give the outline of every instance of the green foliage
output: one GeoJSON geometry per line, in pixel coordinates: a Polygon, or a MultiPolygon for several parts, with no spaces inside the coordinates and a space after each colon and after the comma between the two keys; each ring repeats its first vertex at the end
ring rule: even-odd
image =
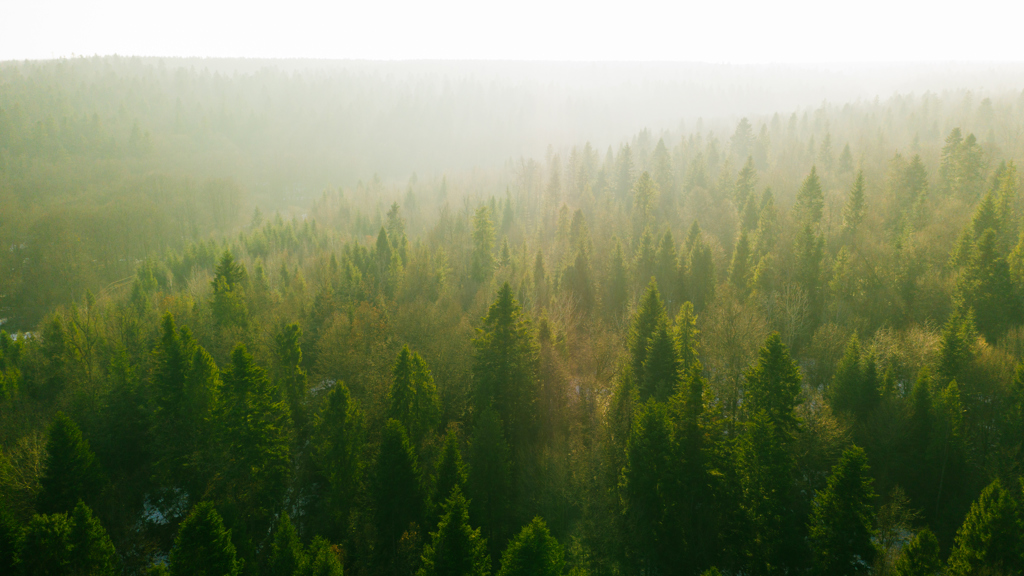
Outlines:
{"type": "Polygon", "coordinates": [[[660,325],[664,325],[667,320],[656,281],[652,279],[641,301],[638,309],[634,316],[630,329],[628,346],[630,358],[630,364],[634,378],[640,381],[645,381],[644,369],[651,341],[660,325]]]}
{"type": "Polygon", "coordinates": [[[559,576],[563,573],[564,563],[564,554],[561,546],[556,539],[552,536],[543,520],[538,517],[532,520],[517,536],[510,541],[502,556],[501,565],[498,576],[559,576]]]}
{"type": "Polygon", "coordinates": [[[334,548],[325,538],[318,536],[313,539],[309,548],[309,558],[307,563],[305,569],[299,572],[300,576],[343,576],[343,568],[338,554],[334,548]]]}
{"type": "Polygon", "coordinates": [[[454,489],[458,489],[465,494],[469,475],[468,469],[463,461],[459,447],[459,440],[453,428],[449,428],[447,433],[442,451],[436,466],[436,473],[433,496],[432,500],[439,509],[448,498],[454,489]]]}
{"type": "Polygon", "coordinates": [[[103,488],[103,476],[96,458],[75,422],[59,411],[50,425],[46,447],[46,456],[43,474],[39,481],[41,489],[37,502],[37,509],[44,513],[59,513],[70,512],[80,500],[93,503],[103,488]]]}
{"type": "Polygon", "coordinates": [[[196,505],[181,525],[170,552],[169,561],[170,576],[236,576],[241,570],[241,564],[236,556],[236,550],[231,538],[231,530],[225,528],[221,517],[211,502],[203,502],[196,505]]]}
{"type": "Polygon", "coordinates": [[[510,532],[510,515],[512,504],[516,497],[512,480],[512,457],[511,450],[503,435],[501,418],[494,409],[487,409],[478,415],[469,454],[469,465],[470,471],[468,487],[472,505],[473,517],[479,521],[484,533],[493,544],[503,542],[510,532]]]}
{"type": "Polygon", "coordinates": [[[379,451],[373,472],[372,492],[374,504],[374,520],[384,555],[393,555],[399,540],[411,525],[423,526],[425,498],[421,484],[418,460],[402,424],[391,418],[384,428],[379,451]]]}
{"type": "Polygon", "coordinates": [[[671,539],[668,527],[676,479],[674,468],[672,426],[665,404],[650,399],[638,408],[626,448],[625,464],[622,470],[620,488],[623,510],[627,522],[628,545],[638,564],[648,570],[657,571],[667,569],[671,562],[671,552],[677,544],[671,539]]]}
{"type": "Polygon", "coordinates": [[[344,383],[338,382],[328,392],[324,408],[315,418],[311,457],[316,468],[328,483],[329,491],[325,500],[334,517],[330,523],[341,528],[334,528],[344,534],[348,525],[349,515],[355,503],[355,488],[359,486],[364,466],[362,459],[363,443],[363,417],[344,383]]]}
{"type": "Polygon", "coordinates": [[[27,576],[44,576],[68,573],[71,566],[73,550],[71,543],[72,524],[65,513],[34,515],[25,527],[21,539],[21,547],[19,557],[21,573],[27,576]]]}
{"type": "Polygon", "coordinates": [[[778,333],[772,333],[768,337],[764,345],[759,351],[757,363],[750,368],[746,375],[748,414],[755,414],[759,411],[763,411],[774,427],[784,436],[792,435],[799,427],[799,421],[795,412],[797,405],[801,403],[800,394],[801,376],[798,367],[778,333]]]}
{"type": "Polygon", "coordinates": [[[282,512],[275,527],[268,561],[265,570],[266,576],[295,576],[300,570],[304,569],[307,562],[306,554],[304,550],[297,531],[286,512],[282,512]]]}
{"type": "Polygon", "coordinates": [[[426,434],[436,427],[440,414],[440,407],[436,388],[430,371],[426,363],[418,353],[409,351],[408,346],[404,346],[399,354],[392,372],[393,383],[389,393],[389,406],[386,416],[399,421],[405,426],[414,444],[419,444],[426,434]]]}
{"type": "Polygon", "coordinates": [[[243,265],[235,260],[231,252],[227,249],[222,255],[217,265],[214,277],[211,283],[213,294],[211,305],[214,318],[218,325],[225,327],[245,327],[248,323],[248,316],[244,296],[245,285],[247,281],[247,274],[243,265]]]}
{"type": "MultiPolygon", "coordinates": [[[[239,344],[232,353],[231,364],[222,374],[223,388],[223,399],[218,417],[219,439],[223,452],[218,456],[223,467],[216,481],[213,492],[228,521],[240,542],[246,542],[267,530],[277,508],[281,504],[291,476],[291,424],[288,409],[279,389],[271,385],[263,369],[259,367],[243,345],[239,344]]],[[[243,556],[248,554],[246,547],[241,544],[243,556]]]]}
{"type": "Polygon", "coordinates": [[[521,446],[534,437],[537,429],[536,413],[538,352],[531,326],[513,295],[510,284],[505,283],[499,291],[473,343],[475,351],[473,372],[476,383],[476,405],[482,410],[491,405],[496,409],[503,423],[506,436],[514,447],[521,446]]]}
{"type": "Polygon", "coordinates": [[[493,245],[495,238],[495,233],[489,209],[485,206],[481,206],[477,210],[473,219],[473,245],[471,269],[471,277],[476,282],[481,283],[491,277],[494,267],[493,245]]]}
{"type": "Polygon", "coordinates": [[[821,221],[824,205],[824,199],[820,180],[817,174],[816,167],[812,166],[811,170],[803,182],[797,194],[796,204],[794,209],[804,226],[817,226],[821,221]]]}
{"type": "Polygon", "coordinates": [[[956,536],[956,542],[948,561],[948,573],[954,576],[965,576],[969,574],[1009,572],[1018,573],[1022,568],[1018,519],[1018,504],[997,479],[984,489],[972,506],[956,536]]]}
{"type": "Polygon", "coordinates": [[[814,562],[817,573],[824,575],[843,575],[869,573],[877,551],[873,542],[872,518],[873,514],[872,501],[874,495],[865,452],[856,446],[846,450],[833,468],[824,490],[818,492],[814,500],[810,519],[809,536],[814,552],[814,562]]]}
{"type": "Polygon", "coordinates": [[[479,528],[475,529],[470,526],[468,504],[461,491],[455,489],[446,501],[443,514],[437,527],[437,531],[431,533],[431,542],[424,547],[421,566],[417,576],[446,576],[450,575],[469,576],[487,576],[490,572],[490,558],[487,553],[486,540],[481,536],[479,528]]]}
{"type": "Polygon", "coordinates": [[[893,567],[892,574],[896,576],[933,576],[941,571],[942,564],[939,543],[934,534],[929,529],[923,528],[905,548],[893,567]]]}

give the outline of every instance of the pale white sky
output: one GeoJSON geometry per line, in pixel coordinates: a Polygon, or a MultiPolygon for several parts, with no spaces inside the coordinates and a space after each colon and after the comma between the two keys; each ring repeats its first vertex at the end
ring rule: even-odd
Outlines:
{"type": "Polygon", "coordinates": [[[742,0],[697,2],[512,0],[504,2],[473,0],[376,0],[321,2],[296,0],[273,3],[206,0],[0,0],[0,60],[115,54],[150,56],[289,57],[380,59],[643,60],[766,63],[958,61],[1024,61],[1024,3],[1019,0],[925,1],[891,0],[742,0]]]}

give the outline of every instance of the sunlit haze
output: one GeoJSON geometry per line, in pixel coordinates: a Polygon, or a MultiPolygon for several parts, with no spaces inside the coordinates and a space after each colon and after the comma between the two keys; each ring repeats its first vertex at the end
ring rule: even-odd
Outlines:
{"type": "Polygon", "coordinates": [[[899,62],[928,61],[1024,61],[1024,45],[1019,41],[1020,4],[995,0],[982,0],[955,8],[904,0],[827,3],[807,0],[702,2],[600,2],[527,0],[516,2],[440,1],[316,2],[308,1],[265,3],[186,0],[175,2],[37,0],[29,3],[3,0],[0,22],[0,60],[108,55],[363,59],[447,59],[673,61],[736,63],[899,62]]]}

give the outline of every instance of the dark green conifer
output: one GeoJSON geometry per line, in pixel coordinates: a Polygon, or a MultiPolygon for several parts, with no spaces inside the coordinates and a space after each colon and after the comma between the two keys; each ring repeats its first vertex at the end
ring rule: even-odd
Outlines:
{"type": "Polygon", "coordinates": [[[378,457],[374,468],[372,493],[374,501],[374,518],[382,553],[387,559],[394,555],[400,538],[411,526],[418,527],[423,525],[424,496],[420,480],[420,473],[417,458],[401,423],[393,419],[388,421],[384,429],[378,457]]]}
{"type": "Polygon", "coordinates": [[[470,526],[468,504],[461,491],[456,488],[445,502],[443,513],[437,527],[437,531],[431,533],[431,542],[424,547],[421,567],[416,576],[487,576],[490,572],[490,558],[487,552],[487,542],[481,535],[479,528],[475,529],[470,526]]]}
{"type": "Polygon", "coordinates": [[[43,473],[39,481],[41,489],[37,499],[37,510],[43,513],[63,513],[71,511],[79,501],[94,502],[101,492],[104,480],[98,463],[87,441],[83,437],[79,428],[69,417],[58,411],[49,428],[43,473]]]}
{"type": "Polygon", "coordinates": [[[942,566],[939,543],[934,534],[927,528],[923,528],[905,547],[893,567],[892,576],[934,576],[940,573],[942,566]]]}
{"type": "Polygon", "coordinates": [[[169,568],[170,576],[236,576],[240,571],[240,563],[236,556],[236,550],[231,538],[231,530],[225,528],[221,517],[211,502],[201,502],[194,507],[192,511],[180,527],[169,557],[169,568]]]}
{"type": "Polygon", "coordinates": [[[297,531],[286,512],[282,512],[274,530],[270,553],[266,569],[266,576],[296,576],[306,563],[306,555],[297,531]]]}
{"type": "Polygon", "coordinates": [[[971,507],[956,537],[956,542],[948,561],[948,573],[952,576],[964,576],[989,573],[994,574],[1004,573],[1015,574],[1020,573],[1022,566],[1017,507],[1017,503],[997,478],[985,489],[971,507]]]}
{"type": "Polygon", "coordinates": [[[563,573],[564,563],[564,554],[561,546],[558,542],[550,533],[543,519],[536,517],[514,538],[510,541],[502,556],[501,567],[497,576],[559,576],[563,573]]]}
{"type": "Polygon", "coordinates": [[[823,576],[863,574],[870,573],[877,550],[872,540],[873,532],[872,525],[874,493],[867,463],[867,457],[862,449],[855,446],[846,450],[833,468],[825,488],[817,493],[812,506],[809,529],[809,536],[814,553],[814,564],[817,573],[823,576]]]}

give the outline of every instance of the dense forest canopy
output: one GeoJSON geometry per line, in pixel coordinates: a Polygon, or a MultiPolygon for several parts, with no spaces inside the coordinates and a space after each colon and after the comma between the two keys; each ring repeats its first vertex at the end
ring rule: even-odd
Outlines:
{"type": "Polygon", "coordinates": [[[774,84],[721,82],[744,71],[665,65],[583,65],[471,64],[281,63],[94,58],[0,64],[0,373],[0,571],[24,574],[650,574],[1019,574],[1024,567],[1024,451],[1024,203],[1024,95],[1021,85],[968,90],[948,79],[888,97],[844,92],[844,75],[827,86],[848,101],[808,101],[795,72],[774,84]]]}

